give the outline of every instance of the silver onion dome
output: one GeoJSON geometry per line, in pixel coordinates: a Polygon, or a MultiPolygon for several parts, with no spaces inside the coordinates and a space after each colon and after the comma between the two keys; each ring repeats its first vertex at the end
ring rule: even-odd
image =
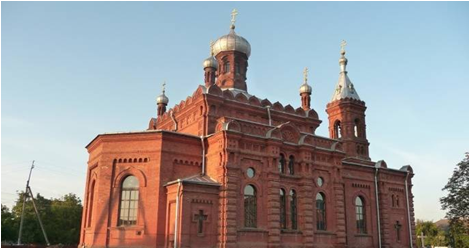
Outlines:
{"type": "Polygon", "coordinates": [[[210,56],[210,57],[204,60],[203,63],[203,68],[209,68],[207,67],[218,69],[218,63],[216,59],[212,56],[210,56]]]}
{"type": "Polygon", "coordinates": [[[303,83],[305,84],[302,84],[299,90],[299,92],[300,94],[305,93],[311,94],[312,92],[312,87],[310,85],[303,83]]]}
{"type": "Polygon", "coordinates": [[[162,85],[162,94],[158,96],[156,100],[158,106],[158,104],[163,104],[167,105],[169,101],[168,97],[165,94],[165,89],[166,83],[164,80],[164,83],[162,85]]]}
{"type": "Polygon", "coordinates": [[[214,55],[216,55],[221,52],[226,51],[236,51],[241,52],[245,54],[249,57],[251,53],[251,46],[247,40],[241,36],[237,35],[234,30],[235,28],[233,24],[230,31],[229,34],[228,34],[221,37],[217,40],[216,41],[213,46],[213,51],[214,55]]]}
{"type": "Polygon", "coordinates": [[[306,67],[303,72],[304,76],[304,82],[299,89],[299,92],[300,94],[305,93],[311,94],[312,92],[312,88],[309,84],[308,86],[308,73],[309,71],[307,67],[306,67]]]}
{"type": "Polygon", "coordinates": [[[169,100],[167,96],[164,94],[162,94],[158,96],[156,100],[157,104],[168,104],[169,100]]]}

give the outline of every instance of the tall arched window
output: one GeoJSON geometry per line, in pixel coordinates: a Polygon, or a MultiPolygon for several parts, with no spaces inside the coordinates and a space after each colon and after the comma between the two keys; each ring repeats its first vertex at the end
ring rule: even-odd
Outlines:
{"type": "Polygon", "coordinates": [[[139,192],[139,183],[138,179],[134,176],[130,175],[130,176],[126,177],[122,183],[121,188],[121,200],[120,205],[119,220],[118,225],[128,226],[131,225],[136,225],[137,221],[138,210],[139,192]]]}
{"type": "Polygon", "coordinates": [[[251,227],[256,228],[257,220],[257,204],[256,191],[255,187],[251,185],[247,185],[244,189],[244,214],[245,218],[244,223],[245,227],[251,227]]]}
{"type": "Polygon", "coordinates": [[[278,164],[278,168],[280,173],[285,173],[285,168],[286,160],[284,155],[282,154],[280,154],[279,162],[278,164]]]}
{"type": "Polygon", "coordinates": [[[294,175],[294,156],[291,155],[289,158],[288,168],[288,172],[290,175],[294,175]]]}
{"type": "Polygon", "coordinates": [[[281,189],[280,190],[280,219],[281,229],[285,229],[287,228],[286,209],[286,195],[285,190],[281,189]]]}
{"type": "Polygon", "coordinates": [[[363,198],[358,196],[355,201],[356,211],[356,221],[357,233],[364,234],[366,234],[367,233],[366,228],[366,219],[364,203],[363,198]]]}
{"type": "Polygon", "coordinates": [[[334,127],[334,138],[341,138],[341,123],[338,119],[336,122],[335,120],[334,127]]]}
{"type": "Polygon", "coordinates": [[[94,197],[95,187],[95,180],[94,179],[89,190],[88,196],[89,194],[88,201],[88,213],[87,226],[85,227],[91,227],[92,216],[93,212],[94,197]]]}
{"type": "Polygon", "coordinates": [[[224,67],[224,73],[226,73],[230,72],[230,62],[225,62],[224,67]]]}
{"type": "Polygon", "coordinates": [[[317,193],[316,198],[316,212],[317,226],[317,230],[326,230],[326,211],[325,198],[323,194],[321,193],[317,193]]]}
{"type": "Polygon", "coordinates": [[[297,229],[297,197],[296,192],[295,190],[291,190],[290,193],[290,201],[291,217],[291,221],[292,229],[295,230],[297,229]]]}
{"type": "Polygon", "coordinates": [[[354,122],[355,123],[354,126],[354,133],[355,137],[360,137],[360,133],[359,126],[360,128],[360,123],[359,119],[355,119],[354,122]]]}
{"type": "Polygon", "coordinates": [[[235,72],[236,74],[240,74],[241,73],[240,70],[240,64],[237,62],[235,62],[235,72]]]}

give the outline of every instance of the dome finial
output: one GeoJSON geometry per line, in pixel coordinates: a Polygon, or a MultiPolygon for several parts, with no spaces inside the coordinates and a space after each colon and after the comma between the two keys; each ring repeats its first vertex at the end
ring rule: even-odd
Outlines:
{"type": "Polygon", "coordinates": [[[214,57],[214,51],[213,53],[214,47],[214,43],[211,39],[210,44],[210,54],[209,58],[205,59],[203,63],[203,67],[204,69],[209,67],[217,69],[218,67],[218,63],[216,59],[214,57]]]}
{"type": "Polygon", "coordinates": [[[341,43],[341,56],[339,60],[340,70],[340,74],[331,102],[333,102],[337,100],[350,98],[351,99],[360,100],[360,99],[356,90],[355,89],[353,84],[349,78],[346,70],[346,66],[348,62],[347,58],[345,57],[345,53],[346,53],[344,48],[346,45],[346,41],[343,40],[341,43]]]}
{"type": "Polygon", "coordinates": [[[168,104],[169,100],[167,96],[165,94],[166,81],[164,81],[162,85],[162,94],[157,97],[157,105],[163,104],[166,105],[168,104]]]}
{"type": "Polygon", "coordinates": [[[347,44],[345,40],[342,40],[340,47],[341,45],[341,53],[343,56],[346,52],[345,51],[345,47],[347,44]]]}
{"type": "Polygon", "coordinates": [[[164,95],[165,94],[166,80],[164,80],[162,86],[162,94],[164,95]]]}
{"type": "Polygon", "coordinates": [[[210,40],[210,56],[213,56],[214,55],[213,52],[214,41],[212,40],[210,40]]]}
{"type": "Polygon", "coordinates": [[[303,72],[304,76],[304,84],[307,84],[308,80],[308,73],[309,71],[307,67],[306,66],[303,72]]]}
{"type": "Polygon", "coordinates": [[[312,88],[309,84],[308,86],[308,73],[309,71],[307,67],[305,67],[303,71],[304,79],[303,83],[300,88],[299,90],[300,94],[306,93],[310,95],[312,92],[312,88]]]}
{"type": "Polygon", "coordinates": [[[345,56],[346,50],[345,52],[345,47],[347,44],[345,40],[342,40],[341,45],[341,56],[339,61],[340,67],[340,73],[347,73],[346,68],[347,62],[348,62],[346,57],[345,56]]]}
{"type": "Polygon", "coordinates": [[[231,13],[231,27],[229,27],[233,30],[235,29],[236,15],[237,17],[238,13],[237,9],[233,9],[231,13]]]}

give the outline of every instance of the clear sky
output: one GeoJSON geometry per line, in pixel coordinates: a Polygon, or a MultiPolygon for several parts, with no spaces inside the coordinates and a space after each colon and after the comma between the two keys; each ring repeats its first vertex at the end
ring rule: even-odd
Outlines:
{"type": "Polygon", "coordinates": [[[347,40],[348,73],[361,99],[367,103],[367,135],[371,144],[370,153],[373,160],[385,159],[390,169],[412,164],[415,173],[413,190],[416,218],[438,220],[445,215],[440,209],[439,198],[445,194],[441,191],[455,167],[469,149],[469,2],[237,2],[171,3],[159,2],[1,2],[1,17],[1,105],[1,194],[2,204],[12,205],[17,190],[23,190],[31,160],[37,160],[31,183],[32,190],[48,197],[57,197],[70,192],[83,196],[88,155],[84,147],[98,134],[106,132],[140,130],[146,129],[150,118],[156,116],[155,97],[160,94],[162,81],[167,80],[167,93],[171,107],[192,94],[203,81],[202,61],[209,56],[209,42],[229,32],[231,10],[236,7],[239,12],[235,30],[252,44],[252,54],[249,61],[247,86],[251,94],[297,108],[300,104],[298,89],[302,82],[304,66],[310,69],[309,83],[313,85],[312,104],[323,122],[317,131],[318,135],[328,136],[325,108],[333,93],[339,72],[338,60],[341,40],[347,40]]]}

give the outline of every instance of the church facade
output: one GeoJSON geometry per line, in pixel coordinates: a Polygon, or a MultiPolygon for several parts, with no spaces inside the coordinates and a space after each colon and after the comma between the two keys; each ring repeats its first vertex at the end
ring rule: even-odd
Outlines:
{"type": "Polygon", "coordinates": [[[393,170],[383,160],[373,161],[369,156],[369,144],[366,134],[366,104],[360,98],[346,71],[347,61],[343,44],[341,49],[339,78],[331,100],[327,105],[329,134],[326,138],[315,133],[321,122],[310,104],[312,89],[307,80],[307,69],[300,87],[300,108],[251,95],[248,91],[246,76],[251,49],[249,42],[235,33],[234,17],[228,34],[221,37],[211,46],[211,56],[203,62],[205,83],[196,88],[193,94],[167,111],[169,100],[164,91],[157,99],[157,117],[150,119],[147,129],[137,132],[112,133],[100,134],[87,145],[89,155],[80,240],[80,246],[87,247],[414,247],[415,231],[412,186],[413,171],[409,165],[393,170]]]}

